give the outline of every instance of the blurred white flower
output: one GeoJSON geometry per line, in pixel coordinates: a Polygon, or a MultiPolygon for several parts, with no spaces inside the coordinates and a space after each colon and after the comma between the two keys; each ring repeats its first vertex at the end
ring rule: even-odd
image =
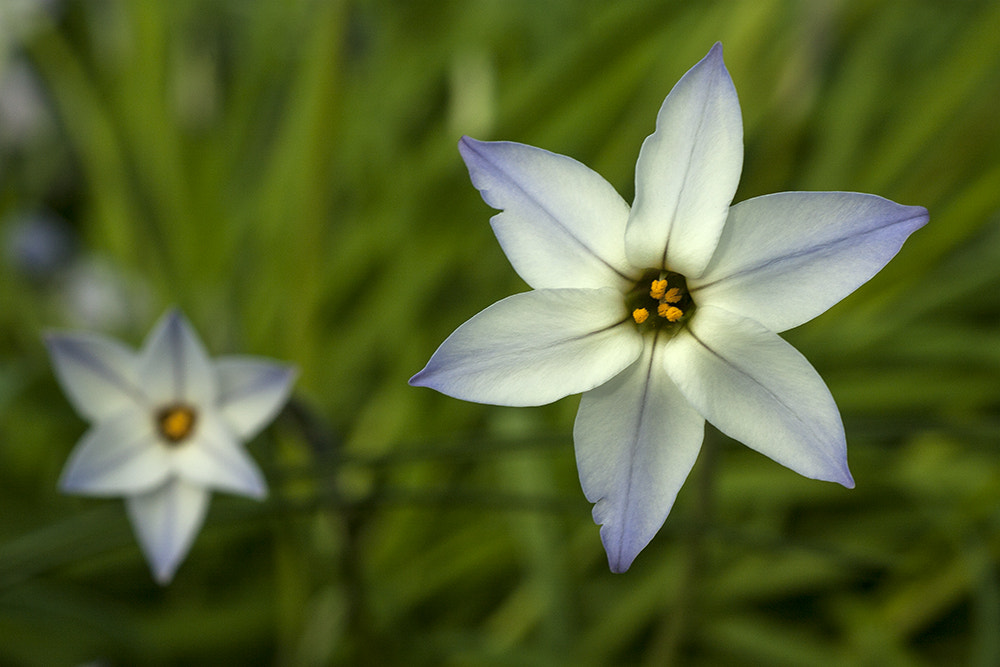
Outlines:
{"type": "Polygon", "coordinates": [[[83,252],[75,257],[59,275],[58,284],[53,296],[57,320],[66,322],[73,327],[92,329],[127,329],[149,318],[151,306],[150,288],[143,276],[132,272],[110,257],[89,252],[83,252]]]}
{"type": "Polygon", "coordinates": [[[50,333],[45,337],[57,377],[75,409],[93,424],[70,455],[59,484],[64,492],[96,496],[124,496],[130,520],[157,582],[167,584],[187,553],[205,517],[212,489],[259,498],[266,496],[266,482],[242,445],[272,420],[288,398],[296,373],[290,366],[252,357],[224,357],[211,361],[189,323],[179,311],[171,310],[161,319],[138,353],[105,336],[80,333],[50,333]]]}
{"type": "Polygon", "coordinates": [[[699,452],[707,419],[723,432],[802,475],[852,486],[842,422],[830,392],[807,360],[777,334],[823,313],[877,273],[928,218],[925,208],[902,206],[873,195],[841,192],[788,192],[758,197],[730,207],[743,166],[742,112],[719,43],[675,85],[659,111],[655,132],[643,142],[636,168],[635,202],[631,208],[602,177],[573,159],[521,144],[461,139],[460,151],[485,202],[502,211],[491,220],[495,234],[516,271],[534,290],[496,302],[457,329],[410,382],[465,400],[511,406],[540,405],[584,391],[574,430],[578,470],[613,571],[625,571],[662,525],[699,452]]]}
{"type": "Polygon", "coordinates": [[[7,150],[21,148],[26,150],[41,138],[53,134],[55,123],[52,112],[43,90],[43,85],[34,71],[28,64],[20,60],[15,60],[6,68],[0,68],[0,148],[7,150]]]}

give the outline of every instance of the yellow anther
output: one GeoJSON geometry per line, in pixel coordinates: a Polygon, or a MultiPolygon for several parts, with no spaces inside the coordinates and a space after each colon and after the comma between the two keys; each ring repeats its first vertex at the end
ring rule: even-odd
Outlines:
{"type": "Polygon", "coordinates": [[[171,442],[176,443],[188,437],[193,430],[195,419],[195,412],[187,406],[172,406],[162,411],[158,417],[158,425],[161,435],[171,442]]]}
{"type": "Polygon", "coordinates": [[[637,324],[641,324],[646,321],[649,315],[648,309],[643,308],[638,308],[633,311],[632,316],[637,324]]]}
{"type": "Polygon", "coordinates": [[[680,309],[667,303],[661,303],[657,308],[658,315],[666,319],[671,322],[677,322],[683,315],[683,311],[680,309]]]}
{"type": "Polygon", "coordinates": [[[679,288],[671,288],[659,299],[663,302],[670,303],[675,303],[681,300],[682,298],[679,288]]]}
{"type": "Polygon", "coordinates": [[[651,285],[650,296],[654,299],[658,300],[664,297],[667,290],[668,281],[664,279],[653,280],[651,285]]]}

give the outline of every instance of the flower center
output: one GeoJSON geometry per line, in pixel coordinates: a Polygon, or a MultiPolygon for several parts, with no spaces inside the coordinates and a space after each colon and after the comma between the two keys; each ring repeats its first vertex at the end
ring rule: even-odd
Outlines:
{"type": "Polygon", "coordinates": [[[196,412],[192,407],[181,404],[173,404],[162,409],[157,413],[156,420],[157,427],[161,436],[171,445],[178,444],[190,436],[196,423],[196,412]]]}
{"type": "Polygon", "coordinates": [[[637,326],[642,330],[677,329],[694,313],[695,305],[688,290],[685,277],[677,273],[656,268],[645,272],[635,286],[626,296],[626,303],[637,326]]]}

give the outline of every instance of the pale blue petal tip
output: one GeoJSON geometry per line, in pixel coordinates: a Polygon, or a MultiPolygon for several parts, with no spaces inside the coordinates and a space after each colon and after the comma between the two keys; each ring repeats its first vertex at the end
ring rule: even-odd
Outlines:
{"type": "Polygon", "coordinates": [[[632,553],[625,548],[625,541],[624,536],[620,536],[620,540],[617,544],[611,543],[612,539],[609,535],[609,531],[606,530],[606,526],[602,526],[601,532],[601,536],[608,558],[608,562],[609,568],[612,573],[618,574],[627,572],[636,557],[639,553],[632,553]]]}

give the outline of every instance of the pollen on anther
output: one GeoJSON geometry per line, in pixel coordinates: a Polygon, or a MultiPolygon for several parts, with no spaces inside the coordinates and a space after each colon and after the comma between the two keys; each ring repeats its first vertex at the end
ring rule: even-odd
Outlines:
{"type": "Polygon", "coordinates": [[[681,292],[679,288],[670,288],[666,293],[659,297],[661,301],[668,303],[676,303],[682,299],[681,292]]]}
{"type": "Polygon", "coordinates": [[[667,290],[668,281],[664,279],[657,280],[653,280],[651,285],[650,296],[654,299],[658,300],[664,297],[667,290]]]}
{"type": "Polygon", "coordinates": [[[643,308],[636,308],[632,313],[633,318],[637,324],[641,324],[646,321],[649,315],[648,309],[643,308]]]}
{"type": "Polygon", "coordinates": [[[666,319],[671,322],[677,322],[683,315],[683,311],[680,309],[667,303],[661,303],[657,308],[658,315],[666,319]]]}

